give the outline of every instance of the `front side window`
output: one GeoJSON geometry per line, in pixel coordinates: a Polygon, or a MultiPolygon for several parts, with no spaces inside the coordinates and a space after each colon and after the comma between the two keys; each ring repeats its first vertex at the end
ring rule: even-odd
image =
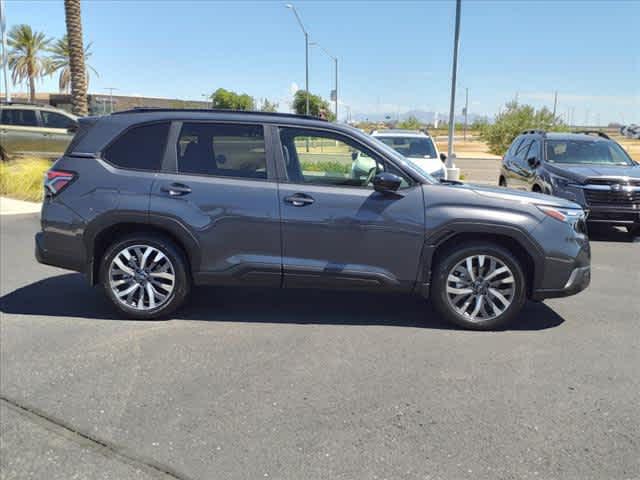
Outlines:
{"type": "Polygon", "coordinates": [[[49,128],[68,129],[73,127],[77,124],[74,120],[64,115],[54,112],[52,112],[43,110],[40,112],[44,127],[49,128]]]}
{"type": "Polygon", "coordinates": [[[551,163],[576,164],[634,165],[634,163],[622,148],[616,143],[612,141],[586,140],[548,140],[546,147],[547,160],[551,163]]]}
{"type": "Polygon", "coordinates": [[[377,139],[392,148],[405,157],[410,158],[436,158],[436,151],[432,139],[427,137],[420,137],[376,136],[377,139]]]}
{"type": "Polygon", "coordinates": [[[526,160],[526,156],[530,146],[533,140],[527,140],[525,139],[520,145],[516,151],[514,159],[515,157],[516,162],[523,164],[524,164],[526,160]]]}
{"type": "Polygon", "coordinates": [[[240,125],[196,123],[184,123],[177,143],[178,171],[182,173],[256,179],[267,179],[267,167],[263,127],[258,125],[240,125]]]}
{"type": "Polygon", "coordinates": [[[165,122],[134,127],[128,130],[112,143],[104,152],[103,157],[109,162],[122,168],[151,171],[156,171],[160,170],[164,153],[169,126],[169,122],[165,122]]]}
{"type": "Polygon", "coordinates": [[[34,110],[20,109],[3,109],[0,119],[2,124],[15,126],[36,127],[38,126],[36,117],[36,113],[34,110]]]}
{"type": "Polygon", "coordinates": [[[304,183],[331,186],[360,187],[372,188],[372,181],[375,175],[383,171],[389,171],[403,178],[401,188],[410,184],[403,174],[394,167],[379,159],[374,154],[358,143],[350,139],[334,133],[294,128],[280,128],[280,137],[288,180],[295,183],[304,183]]]}

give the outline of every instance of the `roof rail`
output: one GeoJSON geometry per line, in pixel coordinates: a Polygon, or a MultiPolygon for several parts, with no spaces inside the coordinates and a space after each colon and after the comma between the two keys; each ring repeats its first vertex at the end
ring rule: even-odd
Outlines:
{"type": "Polygon", "coordinates": [[[546,131],[545,130],[537,129],[529,129],[531,130],[526,130],[521,133],[522,135],[531,134],[535,134],[546,135],[546,131]]]}
{"type": "Polygon", "coordinates": [[[52,105],[44,103],[33,102],[25,101],[7,101],[3,99],[4,100],[0,100],[0,105],[26,105],[30,106],[47,107],[52,107],[52,105]]]}
{"type": "Polygon", "coordinates": [[[602,138],[609,139],[610,139],[610,136],[605,133],[601,131],[595,130],[578,130],[580,131],[575,131],[571,133],[579,134],[592,135],[596,135],[602,138]]]}
{"type": "Polygon", "coordinates": [[[138,113],[169,112],[187,112],[192,113],[196,112],[201,113],[234,113],[261,116],[271,116],[281,118],[299,118],[323,121],[329,121],[320,117],[316,117],[309,115],[302,115],[289,113],[271,112],[252,111],[246,110],[218,109],[206,109],[184,108],[145,107],[134,107],[133,109],[114,112],[111,115],[138,113]]]}

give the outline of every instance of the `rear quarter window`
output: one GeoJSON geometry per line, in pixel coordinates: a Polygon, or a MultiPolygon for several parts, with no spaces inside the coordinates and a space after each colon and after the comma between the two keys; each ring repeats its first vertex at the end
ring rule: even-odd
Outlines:
{"type": "Polygon", "coordinates": [[[105,150],[103,154],[103,158],[110,163],[122,168],[149,171],[156,171],[160,170],[161,165],[166,145],[170,122],[164,122],[132,127],[120,136],[110,145],[105,150]]]}
{"type": "Polygon", "coordinates": [[[2,109],[0,116],[0,123],[6,125],[30,127],[37,127],[38,124],[35,110],[23,109],[2,109]]]}

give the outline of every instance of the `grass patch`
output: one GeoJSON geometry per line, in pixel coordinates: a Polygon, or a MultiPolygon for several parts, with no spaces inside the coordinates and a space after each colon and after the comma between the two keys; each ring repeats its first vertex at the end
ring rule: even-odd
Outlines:
{"type": "Polygon", "coordinates": [[[321,161],[317,162],[305,161],[301,161],[301,171],[320,172],[324,172],[341,173],[346,174],[351,172],[351,166],[340,162],[334,161],[321,161]]]}
{"type": "Polygon", "coordinates": [[[44,195],[43,182],[45,172],[51,167],[51,162],[47,160],[39,158],[22,158],[22,159],[5,162],[0,162],[0,195],[16,199],[30,201],[41,201],[44,195]]]}

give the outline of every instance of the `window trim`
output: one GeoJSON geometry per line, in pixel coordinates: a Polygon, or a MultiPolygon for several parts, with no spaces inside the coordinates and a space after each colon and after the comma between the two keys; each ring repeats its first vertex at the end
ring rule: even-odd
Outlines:
{"type": "Polygon", "coordinates": [[[131,124],[121,131],[96,153],[95,158],[105,162],[113,168],[127,171],[148,173],[152,174],[156,174],[162,171],[162,167],[166,153],[168,143],[167,141],[171,132],[171,121],[164,119],[162,120],[156,120],[131,124]],[[134,168],[121,166],[114,163],[105,158],[104,153],[107,150],[127,133],[136,128],[146,126],[155,125],[158,124],[168,124],[169,128],[165,137],[165,144],[163,147],[159,168],[155,170],[151,170],[134,168]]]}
{"type": "Polygon", "coordinates": [[[374,190],[370,186],[340,185],[334,185],[310,183],[302,183],[290,180],[287,174],[282,148],[280,133],[280,129],[284,128],[315,131],[349,139],[358,146],[366,153],[371,153],[372,158],[379,163],[388,164],[392,165],[395,169],[399,170],[408,184],[406,187],[401,187],[398,191],[409,189],[420,183],[410,175],[400,166],[378,151],[353,136],[341,131],[334,130],[312,126],[279,123],[273,125],[274,129],[274,141],[276,144],[274,148],[274,153],[277,160],[279,177],[279,182],[284,184],[313,186],[317,187],[334,188],[350,188],[362,190],[374,190]]]}
{"type": "Polygon", "coordinates": [[[174,175],[197,177],[210,179],[215,178],[253,181],[264,182],[277,182],[278,180],[272,156],[272,150],[269,131],[271,126],[262,122],[240,121],[210,120],[204,119],[187,119],[175,120],[171,121],[172,125],[168,137],[168,143],[165,156],[162,163],[163,168],[162,172],[174,175]],[[263,130],[263,138],[265,149],[265,156],[267,172],[267,178],[262,178],[242,177],[226,175],[216,175],[185,172],[180,172],[178,163],[177,146],[184,123],[200,123],[212,125],[260,126],[263,130]]]}

